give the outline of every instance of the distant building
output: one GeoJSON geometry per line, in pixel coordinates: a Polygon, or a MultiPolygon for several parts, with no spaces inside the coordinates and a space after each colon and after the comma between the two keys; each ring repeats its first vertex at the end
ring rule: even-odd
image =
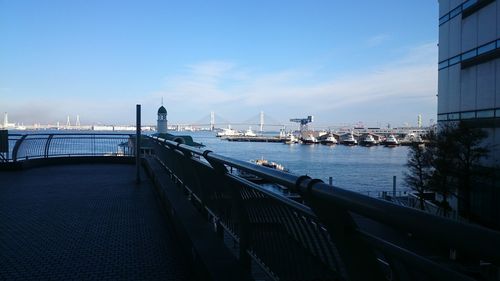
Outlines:
{"type": "MultiPolygon", "coordinates": [[[[439,51],[438,110],[438,119],[439,123],[454,121],[464,121],[472,125],[483,129],[488,132],[489,136],[486,143],[494,145],[489,158],[484,160],[483,165],[491,167],[500,167],[500,1],[488,0],[439,0],[439,51]]],[[[477,190],[473,193],[472,211],[483,218],[486,222],[500,225],[500,182],[496,181],[477,185],[477,190]]]]}
{"type": "Polygon", "coordinates": [[[162,134],[168,133],[167,132],[168,129],[167,124],[167,112],[166,108],[162,105],[158,110],[157,116],[158,114],[157,123],[157,133],[162,134]]]}

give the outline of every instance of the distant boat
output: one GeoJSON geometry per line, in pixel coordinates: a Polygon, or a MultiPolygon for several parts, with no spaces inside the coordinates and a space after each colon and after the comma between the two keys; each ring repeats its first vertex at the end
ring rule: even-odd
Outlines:
{"type": "Polygon", "coordinates": [[[351,146],[356,145],[358,144],[357,140],[354,137],[352,133],[349,133],[343,136],[345,137],[343,138],[341,143],[345,145],[351,146]]]}
{"type": "Polygon", "coordinates": [[[294,136],[293,134],[288,134],[290,135],[287,135],[286,139],[285,144],[294,144],[299,143],[299,139],[294,136]]]}
{"type": "Polygon", "coordinates": [[[311,134],[309,134],[309,135],[303,138],[302,139],[302,143],[307,144],[317,144],[320,142],[311,134]]]}
{"type": "Polygon", "coordinates": [[[391,135],[388,136],[385,141],[385,146],[390,147],[398,146],[399,144],[399,143],[395,136],[391,134],[391,135]]]}
{"type": "Polygon", "coordinates": [[[338,142],[336,138],[331,134],[329,134],[327,138],[321,141],[321,144],[330,145],[337,144],[338,142]]]}
{"type": "Polygon", "coordinates": [[[365,136],[360,143],[363,146],[373,146],[377,144],[376,140],[374,138],[371,134],[369,134],[365,136]]]}
{"type": "MultiPolygon", "coordinates": [[[[269,161],[265,159],[261,158],[262,159],[255,160],[251,160],[250,162],[257,165],[265,167],[284,172],[289,172],[289,170],[287,169],[282,165],[272,161],[269,161]]],[[[239,170],[237,175],[252,182],[258,183],[262,183],[266,182],[266,180],[260,177],[245,171],[239,170]]]]}
{"type": "Polygon", "coordinates": [[[222,131],[218,132],[216,136],[218,137],[235,136],[240,136],[241,134],[241,133],[235,130],[231,129],[231,126],[228,126],[228,128],[223,128],[222,131]]]}
{"type": "Polygon", "coordinates": [[[250,137],[254,137],[257,136],[252,130],[250,126],[249,129],[245,131],[244,136],[250,137]]]}
{"type": "Polygon", "coordinates": [[[265,159],[262,158],[251,162],[257,165],[258,165],[270,168],[284,172],[288,172],[288,169],[287,169],[282,165],[275,162],[269,161],[265,159]]]}

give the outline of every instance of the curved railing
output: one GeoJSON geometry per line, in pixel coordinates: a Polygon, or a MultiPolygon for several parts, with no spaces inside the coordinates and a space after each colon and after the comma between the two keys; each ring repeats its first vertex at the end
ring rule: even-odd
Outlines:
{"type": "Polygon", "coordinates": [[[128,134],[104,134],[82,133],[63,133],[61,134],[9,134],[8,143],[9,141],[9,152],[4,154],[3,161],[13,162],[42,158],[88,156],[134,156],[134,147],[133,143],[135,140],[134,135],[128,134]]]}
{"type": "Polygon", "coordinates": [[[248,268],[252,258],[275,280],[476,280],[467,267],[448,259],[450,251],[460,253],[471,259],[485,263],[500,264],[500,233],[477,226],[457,222],[325,184],[320,180],[281,172],[195,148],[158,138],[152,138],[155,156],[163,165],[171,176],[184,190],[193,204],[226,234],[220,237],[230,237],[236,246],[236,252],[243,266],[248,268]],[[301,204],[270,191],[230,173],[231,168],[241,170],[300,193],[306,204],[301,204]]]}

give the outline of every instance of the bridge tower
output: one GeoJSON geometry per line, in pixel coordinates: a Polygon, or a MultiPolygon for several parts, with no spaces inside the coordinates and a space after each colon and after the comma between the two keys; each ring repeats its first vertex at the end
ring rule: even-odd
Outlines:
{"type": "Polygon", "coordinates": [[[216,112],[212,111],[210,113],[210,129],[212,132],[215,128],[215,113],[216,112]]]}
{"type": "Polygon", "coordinates": [[[264,120],[264,111],[261,111],[260,114],[260,130],[261,134],[263,132],[264,120]]]}
{"type": "Polygon", "coordinates": [[[158,110],[157,115],[158,115],[157,122],[157,133],[161,134],[166,133],[167,133],[168,128],[167,125],[167,111],[165,107],[163,105],[163,97],[162,99],[162,104],[158,110]]]}
{"type": "Polygon", "coordinates": [[[78,127],[80,127],[81,123],[80,125],[80,119],[78,114],[76,117],[76,124],[74,124],[78,127]]]}
{"type": "Polygon", "coordinates": [[[6,128],[8,127],[8,114],[6,111],[4,114],[3,127],[6,128]]]}
{"type": "Polygon", "coordinates": [[[68,114],[67,119],[67,121],[66,126],[69,127],[71,126],[70,120],[70,116],[68,114]]]}

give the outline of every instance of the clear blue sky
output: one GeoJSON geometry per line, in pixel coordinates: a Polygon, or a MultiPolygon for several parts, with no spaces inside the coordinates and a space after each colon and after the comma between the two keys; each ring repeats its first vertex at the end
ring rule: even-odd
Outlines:
{"type": "Polygon", "coordinates": [[[394,126],[406,122],[415,124],[417,114],[422,114],[425,123],[436,115],[438,5],[436,0],[350,1],[260,0],[238,1],[201,1],[47,0],[0,0],[0,112],[7,111],[12,122],[65,122],[66,116],[79,114],[83,123],[133,123],[135,103],[142,103],[146,123],[154,123],[156,110],[163,96],[171,122],[207,120],[210,110],[230,121],[247,120],[262,110],[275,120],[283,121],[293,117],[315,115],[318,124],[355,123],[359,121],[369,124],[391,122],[394,126]]]}

